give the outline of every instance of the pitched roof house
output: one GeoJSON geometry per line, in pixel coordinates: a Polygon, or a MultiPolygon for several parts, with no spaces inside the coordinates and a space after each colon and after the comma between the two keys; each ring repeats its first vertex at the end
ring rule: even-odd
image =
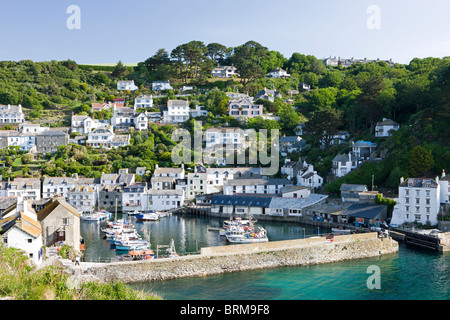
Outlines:
{"type": "Polygon", "coordinates": [[[398,130],[401,126],[396,122],[390,119],[385,118],[384,117],[382,121],[377,123],[375,127],[375,136],[378,137],[387,137],[391,136],[393,132],[398,130]]]}
{"type": "Polygon", "coordinates": [[[42,261],[43,253],[42,230],[43,230],[41,225],[37,220],[36,214],[30,203],[25,200],[20,203],[15,203],[11,211],[4,218],[0,219],[0,233],[2,244],[14,248],[23,250],[28,257],[32,260],[35,265],[39,265],[42,261]]]}
{"type": "Polygon", "coordinates": [[[37,213],[37,218],[42,227],[43,233],[43,242],[45,246],[50,246],[55,245],[61,242],[70,246],[80,252],[80,242],[81,238],[80,231],[80,215],[77,209],[72,206],[63,197],[55,197],[48,202],[44,207],[44,208],[37,213]]]}

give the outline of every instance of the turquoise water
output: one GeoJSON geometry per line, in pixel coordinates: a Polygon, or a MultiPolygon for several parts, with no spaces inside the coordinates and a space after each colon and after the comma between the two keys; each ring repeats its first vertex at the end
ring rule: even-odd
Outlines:
{"type": "MultiPolygon", "coordinates": [[[[400,243],[399,253],[379,257],[333,263],[329,264],[278,268],[181,279],[156,282],[132,284],[132,286],[149,292],[156,292],[165,299],[170,300],[349,300],[449,300],[450,274],[448,267],[450,260],[450,253],[439,253],[415,249],[400,243]],[[367,285],[368,278],[373,274],[367,271],[370,266],[378,266],[380,271],[380,289],[369,289],[367,285]]],[[[136,222],[132,216],[130,219],[142,234],[147,230],[151,230],[151,242],[155,252],[157,244],[169,244],[170,240],[174,239],[177,252],[181,254],[193,253],[202,247],[222,245],[226,245],[225,239],[219,236],[217,231],[208,231],[208,227],[219,227],[223,219],[173,215],[156,222],[136,222]]],[[[109,244],[102,236],[100,229],[103,225],[96,223],[82,223],[81,231],[86,243],[86,260],[107,259],[116,256],[116,251],[109,249],[109,244]]],[[[266,227],[270,241],[293,239],[329,232],[331,230],[294,223],[272,223],[260,221],[257,225],[266,227]]]]}
{"type": "Polygon", "coordinates": [[[445,300],[449,299],[450,274],[447,266],[450,260],[450,254],[441,254],[412,250],[400,244],[399,253],[387,256],[320,265],[316,265],[296,267],[287,267],[234,273],[197,278],[188,278],[158,282],[133,284],[133,287],[150,292],[156,292],[165,299],[170,300],[445,300]],[[373,274],[366,271],[370,265],[377,265],[380,269],[380,289],[368,289],[367,284],[368,277],[373,274]]]}

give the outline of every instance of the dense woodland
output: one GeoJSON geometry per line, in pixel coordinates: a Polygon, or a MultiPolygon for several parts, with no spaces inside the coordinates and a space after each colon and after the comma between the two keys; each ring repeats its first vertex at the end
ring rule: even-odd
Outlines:
{"type": "MultiPolygon", "coordinates": [[[[209,112],[208,117],[202,119],[204,128],[223,125],[260,129],[280,128],[281,134],[292,135],[297,124],[305,122],[304,138],[309,143],[301,153],[290,155],[293,160],[301,158],[312,164],[321,176],[325,177],[329,173],[334,155],[350,151],[349,146],[329,146],[329,137],[340,130],[347,130],[355,140],[363,139],[378,143],[378,154],[384,160],[365,163],[361,168],[326,186],[325,192],[337,193],[341,183],[364,183],[371,187],[373,175],[375,188],[396,190],[400,177],[437,176],[443,169],[450,170],[450,58],[436,58],[414,59],[407,65],[396,64],[392,67],[383,61],[355,64],[347,68],[325,66],[319,58],[295,52],[289,58],[254,41],[250,41],[238,47],[230,48],[217,43],[205,44],[199,41],[193,41],[178,46],[170,52],[161,49],[135,67],[126,67],[120,62],[111,67],[78,65],[75,61],[34,62],[29,60],[0,62],[0,104],[21,104],[26,111],[27,119],[56,126],[70,126],[70,114],[88,114],[96,118],[109,119],[111,112],[91,114],[90,107],[92,102],[112,101],[115,97],[125,97],[129,106],[137,95],[151,93],[151,83],[155,80],[170,80],[175,91],[165,92],[167,97],[155,98],[155,107],[163,105],[185,85],[194,86],[193,95],[179,99],[189,99],[191,108],[202,104],[209,112]],[[266,113],[279,114],[281,121],[258,119],[240,121],[226,115],[228,100],[225,91],[243,92],[253,96],[263,88],[276,89],[282,93],[284,99],[276,98],[274,102],[262,101],[266,113]],[[375,124],[383,118],[390,118],[402,126],[391,138],[374,138],[375,124]],[[218,65],[234,65],[241,78],[225,79],[211,78],[211,70],[218,65]],[[117,92],[115,83],[122,79],[133,79],[140,89],[132,92],[117,92]],[[277,68],[285,69],[292,77],[285,79],[265,78],[266,73],[277,68]],[[302,81],[311,85],[312,91],[293,93],[302,81]],[[326,141],[325,146],[321,147],[320,140],[326,141]]],[[[160,126],[152,124],[148,132],[132,132],[132,146],[110,151],[92,149],[77,145],[62,147],[55,155],[44,155],[42,159],[28,159],[18,150],[1,150],[3,161],[10,166],[0,170],[4,178],[9,176],[28,175],[33,166],[41,170],[37,174],[56,175],[78,173],[88,176],[99,176],[103,172],[113,172],[122,167],[146,166],[151,170],[156,163],[171,165],[170,152],[175,143],[169,139],[174,126],[160,126]]],[[[192,119],[183,125],[192,129],[192,119]]]]}

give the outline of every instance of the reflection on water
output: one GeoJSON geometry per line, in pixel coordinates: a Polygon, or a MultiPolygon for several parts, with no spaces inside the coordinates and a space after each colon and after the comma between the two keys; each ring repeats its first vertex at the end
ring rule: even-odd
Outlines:
{"type": "MultiPolygon", "coordinates": [[[[173,238],[177,253],[185,255],[188,254],[194,254],[199,251],[201,247],[220,246],[227,245],[225,238],[220,236],[218,231],[208,230],[209,227],[216,228],[221,227],[224,219],[210,217],[206,217],[174,215],[162,218],[158,221],[137,221],[135,217],[124,214],[123,218],[133,223],[137,230],[143,237],[150,231],[151,248],[156,252],[156,245],[168,245],[173,238]]],[[[100,222],[81,222],[81,234],[85,241],[86,247],[84,258],[87,261],[104,261],[116,256],[115,250],[110,249],[109,241],[105,239],[100,229],[106,227],[106,221],[100,222]]],[[[267,230],[269,239],[271,241],[294,239],[302,238],[320,233],[327,233],[331,230],[327,228],[320,228],[307,225],[301,225],[297,223],[289,223],[258,221],[255,226],[262,226],[267,230]]],[[[121,219],[120,215],[116,218],[121,219]]]]}
{"type": "MultiPolygon", "coordinates": [[[[448,268],[450,253],[444,254],[408,248],[401,243],[399,253],[378,257],[327,264],[248,271],[218,275],[135,284],[131,286],[151,292],[156,292],[165,299],[191,300],[214,300],[218,299],[239,300],[265,299],[288,300],[332,299],[353,300],[390,300],[402,299],[427,300],[450,300],[449,290],[450,286],[450,272],[448,268]],[[372,265],[380,266],[381,273],[381,289],[368,289],[366,283],[368,277],[367,268],[372,265]]],[[[156,245],[168,245],[173,238],[177,252],[181,254],[195,253],[202,247],[227,245],[224,237],[220,237],[217,231],[209,231],[207,227],[220,228],[224,219],[175,215],[157,221],[137,222],[135,218],[124,215],[124,218],[130,220],[143,237],[146,230],[150,229],[152,249],[156,252],[156,245]]],[[[86,244],[85,258],[90,261],[103,261],[117,255],[115,250],[110,250],[109,241],[103,238],[101,228],[106,226],[106,222],[81,222],[81,232],[86,244]]],[[[330,229],[290,223],[258,221],[255,226],[262,226],[267,230],[270,241],[293,239],[330,232],[330,229]]]]}

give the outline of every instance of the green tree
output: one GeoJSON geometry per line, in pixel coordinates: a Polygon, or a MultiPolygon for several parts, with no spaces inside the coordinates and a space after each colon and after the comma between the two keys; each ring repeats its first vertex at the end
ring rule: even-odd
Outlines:
{"type": "Polygon", "coordinates": [[[434,164],[434,160],[431,151],[428,150],[421,146],[417,146],[412,148],[410,153],[409,162],[408,172],[411,177],[417,177],[422,175],[432,168],[434,164]]]}
{"type": "Polygon", "coordinates": [[[322,141],[326,149],[330,148],[330,143],[334,135],[338,132],[340,127],[342,124],[342,116],[343,112],[334,108],[328,107],[322,107],[313,112],[311,117],[307,123],[306,121],[304,130],[305,134],[315,137],[317,143],[322,141]]]}
{"type": "Polygon", "coordinates": [[[125,65],[120,61],[116,64],[116,65],[112,73],[113,78],[114,77],[118,77],[119,78],[124,76],[128,74],[128,71],[125,65]]]}
{"type": "Polygon", "coordinates": [[[234,48],[233,55],[230,57],[231,61],[237,69],[241,79],[241,82],[245,85],[254,79],[264,77],[264,70],[261,66],[261,59],[264,59],[268,53],[268,49],[260,44],[254,41],[249,41],[242,45],[234,48]]]}
{"type": "Polygon", "coordinates": [[[227,48],[227,47],[221,44],[217,43],[211,43],[207,45],[207,56],[213,61],[218,64],[221,64],[230,53],[231,52],[231,48],[227,48]]]}
{"type": "Polygon", "coordinates": [[[282,129],[292,133],[293,131],[300,122],[301,118],[291,105],[281,105],[281,106],[279,110],[280,121],[280,125],[282,129]]]}

